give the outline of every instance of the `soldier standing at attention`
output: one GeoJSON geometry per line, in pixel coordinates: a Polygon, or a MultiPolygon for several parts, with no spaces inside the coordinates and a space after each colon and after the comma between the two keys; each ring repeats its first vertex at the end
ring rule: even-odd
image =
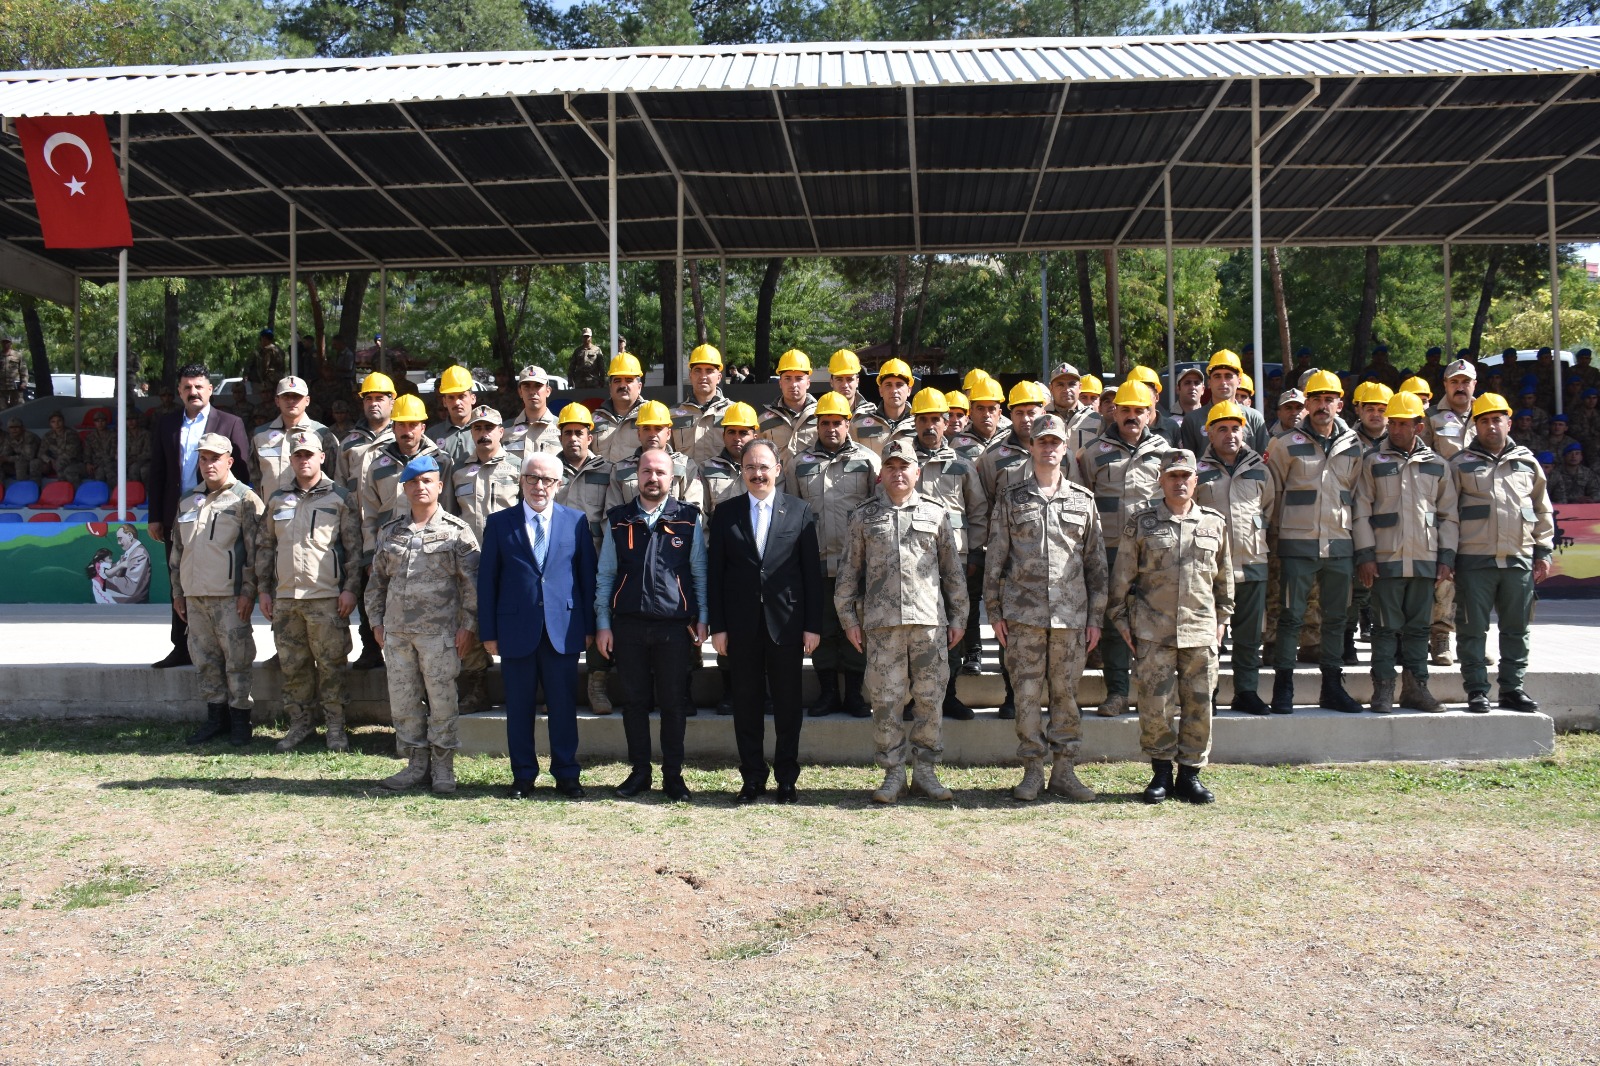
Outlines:
{"type": "Polygon", "coordinates": [[[301,430],[317,433],[321,439],[325,453],[338,455],[339,441],[328,428],[307,416],[309,389],[303,378],[289,376],[277,382],[275,400],[278,416],[253,434],[251,440],[250,472],[253,485],[268,499],[277,489],[288,487],[295,478],[287,448],[287,439],[292,431],[301,430]]]}
{"type": "Polygon", "coordinates": [[[429,427],[426,434],[456,466],[467,459],[473,450],[469,421],[471,411],[477,406],[475,387],[471,372],[465,366],[455,365],[446,369],[438,378],[437,389],[440,405],[445,416],[444,420],[429,427]]]}
{"type": "Polygon", "coordinates": [[[671,410],[673,424],[672,445],[675,450],[686,455],[697,464],[703,464],[722,450],[723,436],[723,416],[731,404],[720,388],[723,372],[723,359],[719,350],[707,343],[696,347],[690,354],[688,369],[691,397],[671,410]]]}
{"type": "Polygon", "coordinates": [[[991,514],[985,590],[986,605],[997,639],[1013,658],[1019,749],[1025,775],[1011,794],[1019,801],[1033,801],[1044,786],[1043,757],[1052,756],[1049,792],[1082,803],[1097,798],[1074,774],[1081,740],[1081,717],[1076,695],[1088,651],[1099,642],[1109,578],[1093,495],[1063,475],[1068,430],[1060,416],[1043,415],[1033,423],[1029,472],[1001,493],[991,514]],[[1041,721],[1046,694],[1049,708],[1048,726],[1041,721]]]}
{"type": "MultiPolygon", "coordinates": [[[[396,402],[395,386],[386,374],[373,372],[361,382],[359,400],[363,418],[341,441],[332,475],[356,503],[359,520],[359,491],[366,447],[393,443],[394,435],[391,425],[391,415],[396,402]]],[[[362,650],[350,668],[356,670],[370,670],[382,665],[382,653],[372,635],[370,625],[365,613],[365,591],[368,566],[364,552],[350,563],[360,574],[356,589],[358,629],[362,650]]],[[[325,473],[329,459],[324,458],[325,473]]]]}
{"type": "Polygon", "coordinates": [[[760,424],[761,435],[778,445],[781,458],[786,461],[799,451],[810,446],[816,438],[816,398],[809,394],[812,368],[808,355],[797,349],[790,349],[781,356],[777,367],[779,391],[778,399],[763,409],[760,424]]]}
{"type": "Polygon", "coordinates": [[[408,513],[410,509],[399,476],[412,458],[427,455],[434,458],[440,474],[441,485],[447,480],[452,467],[451,460],[424,434],[425,408],[417,396],[407,395],[395,401],[389,437],[376,439],[362,454],[357,493],[362,519],[364,557],[369,565],[376,549],[379,530],[392,519],[408,513]]]}
{"type": "Polygon", "coordinates": [[[581,334],[582,340],[569,357],[568,376],[570,388],[605,388],[605,372],[606,363],[604,351],[593,342],[592,328],[584,327],[581,334]]]}
{"type": "Polygon", "coordinates": [[[0,409],[16,406],[24,402],[28,380],[28,367],[26,358],[15,349],[13,341],[9,338],[0,339],[0,409]]]}
{"type": "MultiPolygon", "coordinates": [[[[1476,381],[1476,368],[1469,359],[1458,358],[1444,368],[1443,398],[1429,419],[1424,438],[1425,442],[1447,462],[1471,442],[1475,434],[1472,413],[1476,381]]],[[[1429,647],[1431,665],[1450,666],[1456,661],[1451,649],[1451,636],[1455,631],[1457,584],[1451,581],[1436,583],[1429,647]]]]}
{"type": "Polygon", "coordinates": [[[915,417],[910,404],[914,379],[911,369],[903,360],[891,359],[880,368],[877,379],[882,405],[876,412],[855,411],[851,421],[851,431],[854,438],[869,449],[881,454],[884,445],[891,439],[910,438],[915,435],[915,417]]]}
{"type": "Polygon", "coordinates": [[[835,603],[838,570],[846,549],[849,515],[875,493],[880,465],[879,456],[849,437],[850,408],[844,394],[831,391],[816,402],[816,441],[785,464],[781,490],[805,501],[815,514],[823,574],[822,638],[810,657],[820,686],[820,699],[806,711],[810,717],[823,717],[843,710],[853,718],[867,718],[873,712],[862,692],[867,662],[860,650],[845,639],[835,603]],[[841,676],[844,695],[841,703],[839,688],[841,676]]]}
{"type": "Polygon", "coordinates": [[[1420,397],[1401,391],[1387,403],[1387,431],[1381,444],[1364,455],[1356,497],[1354,535],[1357,582],[1370,589],[1375,625],[1372,641],[1373,712],[1386,714],[1394,704],[1394,662],[1402,664],[1400,706],[1425,711],[1441,711],[1442,705],[1428,690],[1428,625],[1432,614],[1435,582],[1452,580],[1458,531],[1456,487],[1444,461],[1420,439],[1426,413],[1420,397]]]}
{"type": "Polygon", "coordinates": [[[830,386],[832,391],[844,397],[852,416],[866,414],[876,414],[879,409],[877,405],[861,396],[859,391],[861,367],[859,359],[855,352],[848,349],[841,349],[834,352],[829,361],[830,386]]]}
{"type": "Polygon", "coordinates": [[[504,448],[519,469],[527,456],[540,453],[560,453],[559,430],[555,418],[547,407],[551,389],[548,376],[542,366],[528,365],[521,370],[516,379],[517,398],[521,406],[503,437],[504,448]]]}
{"type": "Polygon", "coordinates": [[[621,352],[611,360],[608,373],[609,398],[593,411],[594,430],[593,449],[609,462],[615,462],[633,454],[637,445],[635,422],[641,403],[643,373],[639,361],[631,353],[621,352]]]}
{"type": "Polygon", "coordinates": [[[325,719],[327,750],[337,752],[348,751],[345,720],[347,662],[352,645],[348,618],[355,608],[360,582],[361,535],[358,509],[354,496],[323,473],[324,443],[319,433],[297,428],[284,443],[294,477],[270,496],[258,533],[257,580],[261,612],[271,622],[280,662],[285,710],[290,728],[275,750],[288,753],[315,732],[311,709],[313,700],[320,696],[325,719]]]}
{"type": "Polygon", "coordinates": [[[389,701],[399,755],[408,759],[407,767],[380,782],[383,787],[397,791],[414,787],[430,778],[433,792],[452,793],[457,789],[452,760],[458,747],[458,703],[455,681],[476,629],[478,544],[466,523],[442,509],[440,466],[433,454],[423,454],[407,462],[399,476],[410,510],[386,523],[379,532],[367,597],[367,609],[387,666],[389,701]]]}
{"type": "MultiPolygon", "coordinates": [[[[554,502],[583,512],[588,522],[597,557],[607,528],[605,501],[611,479],[611,464],[590,450],[593,432],[593,418],[586,405],[574,401],[565,406],[557,416],[561,437],[562,483],[555,493],[554,502]]],[[[610,661],[593,643],[585,651],[586,693],[591,711],[599,716],[609,714],[614,710],[608,691],[610,661]]]]}
{"type": "Polygon", "coordinates": [[[256,544],[264,506],[259,496],[232,476],[232,441],[222,434],[204,434],[197,444],[199,486],[179,499],[169,555],[173,608],[186,624],[189,655],[199,672],[200,690],[207,703],[208,723],[188,738],[188,743],[201,743],[227,732],[231,744],[242,747],[251,741],[251,675],[256,648],[250,623],[256,600],[256,544]]]}
{"type": "Polygon", "coordinates": [[[1160,803],[1171,795],[1199,805],[1215,799],[1199,780],[1211,747],[1212,699],[1217,684],[1217,649],[1233,606],[1233,575],[1226,519],[1218,512],[1194,502],[1197,462],[1192,452],[1182,448],[1167,453],[1162,461],[1161,496],[1129,512],[1122,533],[1122,543],[1112,574],[1107,616],[1135,656],[1141,749],[1152,761],[1153,777],[1142,796],[1147,803],[1160,803]],[[1178,729],[1173,729],[1174,690],[1178,705],[1178,729]],[[1178,765],[1176,782],[1173,777],[1174,760],[1178,765]]]}
{"type": "Polygon", "coordinates": [[[941,705],[948,672],[947,653],[960,642],[969,605],[959,549],[943,507],[918,495],[915,487],[918,471],[915,447],[910,440],[888,441],[882,452],[882,490],[850,514],[845,557],[838,570],[834,604],[848,641],[867,657],[867,693],[873,707],[876,760],[885,770],[884,783],[871,796],[875,802],[892,804],[907,790],[906,767],[908,748],[915,766],[910,789],[932,800],[949,801],[954,794],[937,779],[936,764],[943,750],[941,705]],[[914,722],[908,734],[901,716],[909,696],[914,702],[914,722]]]}

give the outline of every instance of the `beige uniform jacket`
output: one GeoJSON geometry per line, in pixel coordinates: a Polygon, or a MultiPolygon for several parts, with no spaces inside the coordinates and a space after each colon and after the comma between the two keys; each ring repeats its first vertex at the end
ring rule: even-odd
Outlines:
{"type": "Polygon", "coordinates": [[[781,399],[768,405],[759,412],[759,435],[773,442],[779,450],[780,460],[786,460],[801,450],[811,447],[816,438],[816,398],[808,393],[805,398],[801,411],[796,413],[784,404],[781,399]]]}
{"type": "Polygon", "coordinates": [[[317,433],[322,443],[325,465],[329,456],[337,457],[340,453],[340,443],[331,430],[321,423],[307,418],[293,427],[285,427],[281,415],[252,433],[249,466],[252,484],[263,496],[268,496],[289,485],[294,479],[287,437],[290,433],[303,430],[317,433]]]}
{"type": "Polygon", "coordinates": [[[1000,494],[991,515],[984,581],[985,605],[990,618],[1045,628],[1081,629],[1101,624],[1107,604],[1109,576],[1101,528],[1093,497],[1087,490],[1062,477],[1055,496],[1046,498],[1030,468],[1028,473],[1000,494]]]}
{"type": "Polygon", "coordinates": [[[988,542],[990,503],[974,465],[958,456],[948,444],[942,444],[938,449],[928,450],[917,444],[916,449],[919,467],[916,491],[925,498],[945,505],[958,547],[964,558],[970,551],[982,549],[988,542]]]}
{"type": "MultiPolygon", "coordinates": [[[[672,451],[673,476],[668,489],[669,496],[682,502],[693,504],[704,510],[704,491],[698,465],[681,452],[672,451]]],[[[610,483],[605,502],[605,511],[632,502],[638,495],[637,469],[642,448],[637,448],[633,454],[612,464],[610,483]]]]}
{"type": "Polygon", "coordinates": [[[381,442],[393,442],[392,423],[377,432],[363,424],[353,428],[341,439],[334,467],[330,470],[325,456],[324,471],[329,473],[344,487],[353,493],[357,491],[364,461],[364,452],[368,447],[381,442]]]}
{"type": "Polygon", "coordinates": [[[1194,503],[1183,517],[1172,514],[1164,499],[1154,499],[1132,510],[1122,530],[1123,547],[1113,564],[1107,614],[1107,625],[1127,628],[1136,642],[1149,642],[1158,646],[1183,648],[1215,646],[1218,625],[1229,621],[1233,607],[1234,583],[1226,519],[1217,511],[1194,503]]]}
{"type": "Polygon", "coordinates": [[[741,462],[724,451],[699,464],[702,499],[702,509],[707,519],[714,513],[716,507],[724,501],[745,494],[747,490],[743,482],[741,462]]]}
{"type": "Polygon", "coordinates": [[[884,496],[873,496],[850,515],[845,554],[837,575],[834,603],[842,628],[876,629],[900,626],[965,626],[969,603],[962,560],[944,508],[913,491],[904,504],[896,507],[884,496]]]}
{"type": "Polygon", "coordinates": [[[1294,432],[1272,440],[1266,456],[1280,490],[1272,527],[1276,537],[1276,551],[1285,557],[1310,558],[1345,558],[1353,555],[1352,532],[1355,488],[1365,450],[1357,434],[1336,417],[1331,438],[1319,438],[1306,424],[1294,432]]]}
{"type": "Polygon", "coordinates": [[[255,557],[264,505],[254,491],[230,476],[228,483],[214,492],[206,492],[204,485],[181,496],[174,524],[169,560],[172,594],[176,597],[228,597],[245,596],[254,601],[257,594],[255,557]]]}
{"type": "Polygon", "coordinates": [[[397,442],[375,443],[366,450],[363,457],[357,497],[361,514],[364,561],[369,563],[376,548],[379,528],[402,513],[410,513],[410,503],[402,490],[399,478],[409,460],[422,455],[431,455],[440,466],[441,506],[448,511],[455,505],[449,491],[453,467],[449,457],[438,449],[431,440],[424,436],[415,455],[407,456],[399,452],[397,442]]]}
{"type": "Polygon", "coordinates": [[[521,501],[520,459],[503,449],[489,460],[478,460],[476,452],[450,474],[448,494],[454,502],[454,511],[465,520],[481,545],[484,526],[490,514],[515,506],[521,501]]]}
{"type": "Polygon", "coordinates": [[[562,483],[553,497],[557,503],[583,512],[589,524],[591,534],[598,553],[606,527],[606,499],[611,479],[611,464],[599,456],[591,453],[583,463],[576,467],[570,466],[563,454],[562,483]]]}
{"type": "Polygon", "coordinates": [[[703,464],[723,451],[724,446],[721,422],[731,404],[719,388],[710,401],[703,405],[689,399],[671,409],[673,426],[672,441],[674,449],[687,455],[697,464],[703,464]]]}
{"type": "Polygon", "coordinates": [[[1491,454],[1480,440],[1475,440],[1448,461],[1457,487],[1459,532],[1456,561],[1456,569],[1507,567],[1530,568],[1533,562],[1550,557],[1553,550],[1554,518],[1544,472],[1530,451],[1509,443],[1499,455],[1491,454]]]}
{"type": "Polygon", "coordinates": [[[361,536],[358,507],[354,496],[325,475],[309,490],[302,490],[295,481],[271,495],[258,531],[257,584],[275,598],[306,599],[335,598],[344,590],[356,594],[360,583],[361,536]]]}
{"type": "Polygon", "coordinates": [[[1231,467],[1222,461],[1208,446],[1197,466],[1196,502],[1224,515],[1228,526],[1231,558],[1235,582],[1265,581],[1268,577],[1269,528],[1278,492],[1277,482],[1264,457],[1247,446],[1242,448],[1231,467]]]}
{"type": "Polygon", "coordinates": [[[594,427],[593,451],[609,462],[615,462],[632,455],[639,446],[637,430],[637,416],[643,401],[639,399],[627,413],[618,414],[613,407],[612,401],[608,399],[592,412],[594,427]]]}
{"type": "Polygon", "coordinates": [[[1470,418],[1470,411],[1466,414],[1457,414],[1447,406],[1441,406],[1429,416],[1425,439],[1429,446],[1447,461],[1476,438],[1475,428],[1470,418]]]}
{"type": "Polygon", "coordinates": [[[1127,518],[1133,509],[1160,495],[1160,472],[1164,455],[1174,447],[1164,438],[1147,428],[1139,440],[1130,446],[1124,439],[1113,425],[1078,453],[1076,466],[1081,482],[1094,496],[1104,532],[1109,556],[1118,549],[1127,518]]]}
{"type": "Polygon", "coordinates": [[[877,454],[848,438],[839,451],[829,452],[818,443],[804,450],[785,463],[781,490],[805,501],[815,515],[819,548],[826,575],[836,575],[847,541],[849,515],[875,493],[881,462],[877,454]]]}
{"type": "Polygon", "coordinates": [[[476,632],[477,592],[476,583],[480,546],[465,522],[439,507],[425,524],[415,525],[409,512],[386,523],[378,533],[378,542],[364,603],[371,627],[384,626],[389,632],[416,635],[453,634],[458,628],[476,632]]]}
{"type": "Polygon", "coordinates": [[[1458,539],[1457,494],[1454,477],[1441,457],[1418,438],[1410,453],[1402,453],[1389,442],[1365,454],[1357,487],[1354,528],[1355,562],[1377,562],[1379,578],[1435,578],[1438,564],[1453,567],[1458,539]]]}
{"type": "Polygon", "coordinates": [[[879,456],[888,442],[895,439],[913,439],[916,434],[915,418],[912,414],[909,405],[899,418],[891,419],[880,410],[868,413],[855,413],[850,421],[850,437],[879,456]]]}
{"type": "MultiPolygon", "coordinates": [[[[1016,481],[1028,475],[1031,470],[1031,457],[1027,448],[1015,440],[1009,432],[1005,442],[985,450],[977,461],[979,480],[987,498],[992,502],[997,499],[999,494],[1016,481]]],[[[1067,474],[1066,468],[1069,464],[1063,463],[1063,473],[1067,474]]]]}
{"type": "Polygon", "coordinates": [[[983,438],[967,429],[950,436],[949,443],[958,455],[976,464],[987,451],[1011,442],[1012,434],[1009,426],[1002,425],[990,438],[983,438]]]}
{"type": "Polygon", "coordinates": [[[559,454],[561,449],[560,432],[555,415],[547,410],[543,417],[537,420],[530,420],[524,408],[517,415],[510,425],[506,427],[502,436],[502,447],[516,459],[519,473],[521,461],[534,454],[559,454]]]}

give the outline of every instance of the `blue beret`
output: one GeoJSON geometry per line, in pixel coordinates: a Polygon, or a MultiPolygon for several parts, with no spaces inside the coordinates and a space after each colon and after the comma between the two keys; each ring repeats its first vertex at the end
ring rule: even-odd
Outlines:
{"type": "Polygon", "coordinates": [[[1296,358],[1303,356],[1309,356],[1312,354],[1312,350],[1307,346],[1300,346],[1295,353],[1296,358]]]}
{"type": "Polygon", "coordinates": [[[1539,463],[1546,465],[1553,465],[1556,458],[1553,453],[1546,451],[1537,453],[1536,458],[1539,463]]]}
{"type": "MultiPolygon", "coordinates": [[[[1515,417],[1520,418],[1525,417],[1534,418],[1536,413],[1533,409],[1525,408],[1517,411],[1515,417]]],[[[410,466],[408,463],[407,471],[410,472],[410,466]]]]}
{"type": "Polygon", "coordinates": [[[430,454],[424,454],[411,459],[403,469],[400,479],[401,485],[425,473],[431,472],[438,473],[440,468],[435,458],[430,454]]]}
{"type": "Polygon", "coordinates": [[[1590,348],[1585,347],[1578,350],[1575,354],[1575,358],[1581,358],[1585,356],[1592,356],[1594,354],[1590,348]]]}
{"type": "Polygon", "coordinates": [[[1552,354],[1552,349],[1547,346],[1538,349],[1536,356],[1542,357],[1543,356],[1552,354]]]}
{"type": "Polygon", "coordinates": [[[1583,450],[1583,445],[1577,441],[1572,441],[1565,446],[1562,450],[1564,454],[1570,452],[1583,450]]]}
{"type": "Polygon", "coordinates": [[[1586,388],[1581,395],[1586,398],[1590,396],[1600,396],[1600,389],[1592,388],[1586,388]]]}
{"type": "Polygon", "coordinates": [[[1387,353],[1389,350],[1389,346],[1383,343],[1379,343],[1373,349],[1374,353],[1381,352],[1387,353]]]}
{"type": "Polygon", "coordinates": [[[1430,357],[1436,355],[1442,355],[1442,348],[1436,345],[1427,349],[1424,357],[1430,357]]]}
{"type": "Polygon", "coordinates": [[[1570,420],[1568,415],[1564,413],[1552,416],[1550,420],[1552,422],[1557,422],[1568,423],[1570,420]]]}

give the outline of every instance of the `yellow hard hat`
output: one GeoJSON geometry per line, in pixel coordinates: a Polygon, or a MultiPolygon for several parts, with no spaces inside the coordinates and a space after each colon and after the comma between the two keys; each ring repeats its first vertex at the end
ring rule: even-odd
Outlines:
{"type": "Polygon", "coordinates": [[[1130,378],[1120,385],[1114,397],[1114,403],[1119,406],[1148,408],[1154,406],[1154,396],[1149,386],[1143,382],[1134,379],[1130,373],[1130,378]]]}
{"type": "Polygon", "coordinates": [[[1395,393],[1382,383],[1369,381],[1358,385],[1354,391],[1353,399],[1357,405],[1378,403],[1387,404],[1392,398],[1395,393]]]}
{"type": "Polygon", "coordinates": [[[1097,376],[1091,375],[1084,375],[1080,380],[1079,392],[1081,396],[1100,396],[1103,391],[1103,384],[1097,376]]]}
{"type": "Polygon", "coordinates": [[[641,404],[636,420],[636,425],[643,426],[672,426],[672,418],[668,408],[663,402],[651,400],[641,404]]]}
{"type": "Polygon", "coordinates": [[[948,402],[941,391],[928,387],[917,392],[913,399],[912,406],[912,415],[931,414],[948,414],[949,410],[948,402]]]}
{"type": "Polygon", "coordinates": [[[637,358],[630,353],[620,352],[610,362],[607,373],[607,377],[643,377],[642,368],[637,358]]]}
{"type": "Polygon", "coordinates": [[[396,389],[390,377],[380,372],[372,372],[362,381],[359,391],[363,395],[371,393],[395,395],[396,389]]]}
{"type": "Polygon", "coordinates": [[[736,402],[729,405],[725,412],[721,424],[723,428],[746,428],[754,430],[759,427],[756,413],[751,405],[741,402],[736,402]]]}
{"type": "Polygon", "coordinates": [[[985,402],[1000,403],[1004,402],[1005,396],[1000,382],[986,375],[982,378],[975,381],[969,389],[969,398],[972,403],[985,402]]]}
{"type": "Polygon", "coordinates": [[[954,390],[944,393],[948,406],[952,410],[959,409],[963,411],[970,411],[970,403],[966,394],[958,390],[954,390]]]}
{"type": "Polygon", "coordinates": [[[1422,399],[1414,393],[1406,391],[1402,391],[1394,394],[1387,404],[1385,414],[1388,419],[1419,419],[1425,417],[1425,409],[1422,399]]]}
{"type": "Polygon", "coordinates": [[[464,367],[457,364],[448,368],[440,375],[436,391],[440,394],[457,394],[475,391],[475,386],[470,371],[464,367]]]}
{"type": "Polygon", "coordinates": [[[1253,396],[1255,389],[1254,381],[1250,374],[1246,373],[1241,373],[1236,388],[1236,392],[1246,392],[1253,396]]]}
{"type": "Polygon", "coordinates": [[[913,383],[915,379],[911,369],[905,361],[898,359],[890,359],[881,366],[876,379],[880,384],[888,377],[900,377],[909,383],[913,383]]]}
{"type": "Polygon", "coordinates": [[[1207,417],[1207,428],[1219,421],[1235,420],[1242,424],[1247,420],[1244,411],[1238,404],[1231,401],[1221,401],[1211,407],[1207,417]]]}
{"type": "Polygon", "coordinates": [[[1232,351],[1227,349],[1222,349],[1212,355],[1207,365],[1207,376],[1213,368],[1221,366],[1230,367],[1236,371],[1242,373],[1243,369],[1240,357],[1232,351]]]}
{"type": "Polygon", "coordinates": [[[829,364],[829,374],[836,376],[843,376],[861,373],[861,366],[857,353],[848,349],[839,349],[832,354],[829,364]]]}
{"type": "Polygon", "coordinates": [[[1014,385],[1010,391],[1007,400],[1008,406],[1015,406],[1025,404],[1046,404],[1049,400],[1049,395],[1046,387],[1037,381],[1023,380],[1014,385]]]}
{"type": "Polygon", "coordinates": [[[978,382],[989,378],[988,372],[980,368],[975,368],[968,371],[963,380],[961,389],[970,395],[973,389],[978,382]]]}
{"type": "Polygon", "coordinates": [[[722,355],[717,348],[709,344],[701,344],[693,349],[690,354],[689,365],[711,365],[720,369],[724,366],[722,355]]]}
{"type": "Polygon", "coordinates": [[[1512,409],[1504,397],[1496,393],[1484,393],[1475,400],[1472,407],[1471,415],[1474,422],[1481,417],[1488,414],[1497,413],[1512,414],[1512,409]]]}
{"type": "Polygon", "coordinates": [[[781,355],[777,368],[777,373],[796,372],[802,372],[808,375],[812,373],[812,366],[807,354],[797,349],[789,349],[781,355]]]}
{"type": "Polygon", "coordinates": [[[834,416],[843,418],[847,420],[853,417],[849,402],[843,395],[837,392],[830,391],[818,399],[815,408],[815,414],[818,418],[825,416],[834,416]]]}
{"type": "Polygon", "coordinates": [[[418,396],[410,394],[399,396],[393,407],[391,419],[396,422],[427,422],[428,416],[424,403],[418,396]]]}
{"type": "Polygon", "coordinates": [[[1155,392],[1159,394],[1162,390],[1160,379],[1154,370],[1142,365],[1133,367],[1129,372],[1125,382],[1137,382],[1145,384],[1155,392]]]}
{"type": "Polygon", "coordinates": [[[1302,391],[1308,397],[1316,393],[1333,393],[1342,397],[1344,393],[1343,385],[1336,374],[1326,370],[1318,370],[1312,374],[1306,382],[1302,391]]]}
{"type": "Polygon", "coordinates": [[[557,417],[558,425],[581,424],[593,428],[594,423],[590,410],[584,403],[572,402],[562,408],[557,417]]]}
{"type": "Polygon", "coordinates": [[[1433,395],[1430,384],[1420,376],[1412,376],[1402,383],[1399,391],[1413,394],[1430,399],[1433,395]]]}

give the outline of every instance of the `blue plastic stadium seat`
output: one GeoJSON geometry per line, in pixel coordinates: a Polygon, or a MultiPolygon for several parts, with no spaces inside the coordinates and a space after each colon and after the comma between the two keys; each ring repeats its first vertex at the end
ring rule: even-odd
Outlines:
{"type": "Polygon", "coordinates": [[[78,511],[70,513],[65,516],[64,521],[68,523],[87,523],[97,521],[98,519],[97,513],[92,511],[78,511]]]}
{"type": "Polygon", "coordinates": [[[29,480],[18,480],[7,486],[4,500],[0,502],[0,509],[15,510],[24,508],[33,504],[39,499],[40,489],[38,482],[29,480]]]}
{"type": "Polygon", "coordinates": [[[70,505],[78,508],[99,508],[107,505],[111,494],[110,484],[100,480],[85,480],[79,486],[75,496],[70,505]]]}
{"type": "Polygon", "coordinates": [[[0,511],[0,524],[9,523],[19,523],[23,522],[22,516],[17,513],[0,511]]]}

